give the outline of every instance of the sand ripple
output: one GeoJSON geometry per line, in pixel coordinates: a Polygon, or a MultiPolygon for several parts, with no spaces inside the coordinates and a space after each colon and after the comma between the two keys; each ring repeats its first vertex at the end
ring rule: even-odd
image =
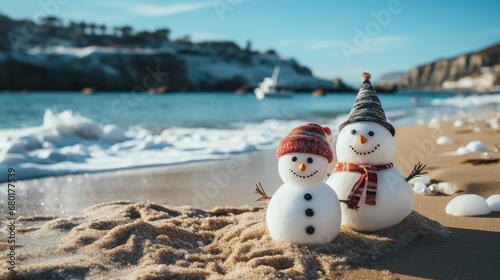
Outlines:
{"type": "MultiPolygon", "coordinates": [[[[102,278],[147,279],[204,279],[235,278],[258,279],[265,277],[277,278],[329,278],[341,275],[346,269],[370,263],[417,241],[427,241],[446,240],[451,233],[438,223],[414,212],[399,225],[386,230],[370,234],[359,233],[343,228],[339,235],[332,243],[318,246],[299,246],[273,241],[267,232],[265,224],[265,209],[253,207],[231,208],[216,208],[210,211],[187,207],[166,207],[156,204],[124,202],[120,201],[95,205],[86,210],[83,217],[41,219],[35,227],[36,219],[19,220],[29,231],[19,232],[17,242],[23,246],[17,250],[18,262],[16,279],[102,278]]],[[[6,261],[0,263],[0,278],[4,279],[8,277],[6,261]]],[[[6,244],[1,242],[3,251],[6,244]]]]}

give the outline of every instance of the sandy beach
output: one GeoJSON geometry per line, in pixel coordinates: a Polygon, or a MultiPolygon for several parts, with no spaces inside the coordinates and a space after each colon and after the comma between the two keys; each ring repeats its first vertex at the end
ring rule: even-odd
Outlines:
{"type": "MultiPolygon", "coordinates": [[[[488,146],[490,158],[500,158],[500,152],[494,152],[495,145],[500,144],[500,133],[491,128],[478,116],[476,122],[481,131],[475,132],[472,123],[456,128],[448,121],[432,128],[425,125],[398,128],[396,134],[397,151],[394,165],[407,175],[418,160],[426,164],[428,173],[432,180],[453,182],[461,191],[453,196],[439,195],[427,196],[415,195],[414,212],[398,226],[374,233],[360,233],[344,228],[331,244],[312,246],[299,246],[273,241],[267,232],[265,224],[265,202],[253,203],[258,197],[254,192],[255,184],[260,181],[269,194],[274,193],[281,183],[273,150],[236,155],[229,160],[194,163],[185,165],[66,176],[25,181],[21,183],[18,201],[20,212],[16,221],[16,274],[9,272],[8,254],[11,246],[6,242],[1,242],[2,258],[0,265],[0,279],[72,279],[76,278],[103,279],[117,278],[122,279],[263,279],[285,278],[300,279],[412,279],[417,278],[452,279],[492,279],[500,275],[498,243],[500,239],[500,211],[478,217],[456,217],[445,213],[445,207],[453,197],[462,193],[474,193],[486,198],[491,195],[500,193],[499,163],[475,165],[460,163],[463,159],[480,158],[482,154],[474,153],[459,156],[446,154],[473,140],[481,140],[488,146]],[[443,135],[450,137],[455,142],[447,145],[436,145],[436,138],[443,135]]],[[[0,241],[8,240],[7,225],[4,224],[0,241]]]]}

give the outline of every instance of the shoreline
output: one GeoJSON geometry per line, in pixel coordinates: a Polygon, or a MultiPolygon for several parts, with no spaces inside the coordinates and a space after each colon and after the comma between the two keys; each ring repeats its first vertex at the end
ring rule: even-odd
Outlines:
{"type": "Polygon", "coordinates": [[[241,206],[264,206],[264,203],[253,203],[257,196],[253,196],[253,191],[258,182],[265,186],[266,190],[273,193],[281,184],[274,150],[264,150],[234,155],[229,159],[214,160],[188,163],[169,166],[161,166],[104,172],[80,174],[73,174],[56,177],[48,177],[18,181],[17,186],[20,194],[17,199],[24,215],[41,215],[66,217],[72,215],[77,215],[87,208],[95,204],[113,201],[123,201],[157,203],[162,205],[181,206],[187,205],[208,210],[218,206],[236,207],[241,206]],[[253,168],[262,175],[255,177],[246,171],[253,168]],[[248,197],[241,197],[241,190],[251,190],[248,197]]]}
{"type": "MultiPolygon", "coordinates": [[[[247,197],[240,196],[240,191],[249,190],[253,191],[259,181],[268,193],[274,193],[282,183],[278,173],[275,149],[262,150],[233,154],[228,158],[198,161],[168,165],[126,169],[91,173],[71,174],[54,177],[45,177],[18,181],[20,191],[27,196],[21,198],[22,203],[28,201],[40,201],[39,205],[22,205],[28,215],[70,215],[77,214],[93,204],[116,200],[151,202],[175,206],[189,205],[208,210],[217,206],[253,206],[253,196],[247,197]],[[52,209],[63,208],[65,202],[72,207],[60,210],[52,209]],[[185,193],[185,188],[189,188],[189,192],[185,193]]],[[[486,132],[474,133],[470,127],[457,129],[449,122],[440,122],[438,127],[432,129],[427,125],[416,125],[397,127],[395,165],[403,174],[409,174],[415,163],[420,162],[427,164],[426,170],[433,180],[448,181],[458,176],[457,187],[462,190],[474,192],[474,184],[469,182],[478,167],[472,167],[457,162],[472,157],[480,157],[480,154],[450,155],[445,154],[467,144],[469,141],[481,139],[494,145],[498,133],[486,132]],[[455,143],[447,145],[436,145],[437,137],[444,135],[451,136],[456,139],[455,143]],[[407,137],[411,134],[417,136],[407,137]]],[[[494,194],[495,185],[489,182],[495,182],[494,172],[490,170],[485,173],[494,175],[476,179],[487,185],[488,195],[494,194]]],[[[336,163],[335,158],[328,168],[332,171],[336,163]]],[[[483,168],[490,169],[495,165],[484,165],[483,168]]],[[[480,191],[485,190],[484,185],[480,191]]],[[[265,204],[257,203],[257,206],[265,204]]]]}
{"type": "MultiPolygon", "coordinates": [[[[96,250],[104,250],[106,259],[125,258],[123,269],[132,275],[169,275],[176,278],[186,275],[201,277],[226,277],[246,275],[252,278],[267,277],[329,277],[386,279],[443,278],[467,278],[484,279],[493,278],[500,273],[493,260],[499,255],[494,245],[500,235],[500,211],[479,217],[457,217],[446,214],[444,208],[455,195],[415,196],[414,211],[417,223],[406,228],[396,227],[375,234],[359,234],[343,228],[341,238],[325,247],[304,249],[270,240],[264,225],[264,202],[252,203],[258,196],[253,191],[257,182],[261,182],[268,194],[272,195],[281,184],[274,149],[235,155],[230,159],[161,167],[76,175],[30,180],[17,198],[22,217],[18,220],[22,225],[18,233],[20,241],[40,243],[29,253],[21,248],[18,252],[26,266],[25,275],[36,276],[43,272],[70,277],[85,275],[91,279],[123,273],[116,269],[91,272],[73,267],[70,263],[54,265],[57,259],[73,260],[84,258],[96,250]],[[367,259],[355,257],[360,248],[353,245],[354,239],[375,247],[384,234],[392,235],[384,252],[367,259]],[[142,247],[146,241],[171,251],[162,259],[148,258],[148,246],[142,247]],[[197,232],[198,223],[205,230],[202,235],[194,235],[188,239],[176,239],[179,230],[188,235],[197,232]],[[125,239],[119,234],[128,228],[141,237],[125,239]],[[418,233],[402,246],[397,236],[404,237],[415,229],[418,233]],[[153,233],[160,229],[168,233],[166,243],[153,233]],[[179,256],[186,260],[166,261],[170,255],[179,256]],[[137,257],[136,261],[121,253],[121,249],[137,257]],[[225,262],[226,258],[233,258],[235,267],[225,262]],[[423,232],[424,223],[435,225],[423,232]],[[30,209],[24,202],[32,202],[37,206],[30,209]],[[441,229],[452,232],[449,240],[441,229]],[[61,245],[53,243],[62,238],[65,242],[61,245]],[[348,255],[352,262],[340,260],[348,255]],[[253,253],[238,251],[243,247],[253,253]],[[224,247],[235,250],[232,255],[224,247]],[[164,228],[168,224],[176,225],[172,228],[164,228]],[[301,264],[289,260],[304,260],[301,264]],[[435,236],[427,240],[421,236],[435,236]],[[182,225],[189,222],[187,229],[182,225]],[[130,260],[130,268],[125,265],[130,260]]],[[[481,132],[474,132],[472,123],[456,129],[451,122],[443,122],[433,128],[423,125],[397,128],[395,166],[407,175],[415,162],[420,161],[426,164],[430,179],[455,183],[462,193],[475,193],[485,197],[499,192],[498,163],[474,166],[459,163],[462,159],[482,157],[479,153],[456,156],[445,155],[472,140],[482,140],[491,149],[498,141],[499,132],[486,126],[482,116],[476,116],[481,132]],[[437,145],[435,139],[442,135],[450,136],[455,143],[447,145],[437,145]]],[[[499,158],[500,153],[491,151],[489,156],[499,158]]],[[[83,261],[83,266],[92,264],[83,261]]]]}
{"type": "MultiPolygon", "coordinates": [[[[16,168],[18,179],[39,178],[57,175],[90,173],[168,165],[174,165],[191,162],[228,158],[237,154],[277,147],[278,142],[292,129],[305,122],[318,122],[335,130],[345,117],[355,96],[346,97],[332,96],[323,99],[315,99],[299,97],[289,102],[269,100],[263,103],[247,97],[249,106],[240,109],[241,97],[224,99],[232,109],[227,112],[228,115],[251,116],[251,121],[246,117],[228,118],[218,110],[197,108],[201,114],[188,115],[185,119],[171,119],[167,121],[156,118],[142,118],[140,112],[144,109],[133,110],[134,114],[118,114],[112,106],[119,96],[106,97],[102,102],[110,106],[106,113],[86,117],[81,115],[77,105],[89,103],[88,97],[74,99],[63,112],[47,109],[39,113],[43,120],[18,120],[37,125],[24,128],[1,130],[0,142],[4,144],[0,156],[0,169],[16,168]],[[175,126],[184,122],[200,125],[204,128],[175,126]],[[302,100],[313,103],[311,108],[302,110],[302,100]],[[127,118],[120,122],[109,124],[123,117],[127,118]],[[199,118],[204,114],[210,114],[207,118],[199,118]],[[303,112],[297,115],[292,112],[303,112]],[[143,127],[139,124],[150,124],[143,127]]],[[[496,95],[491,98],[465,98],[457,97],[438,99],[430,95],[422,99],[420,104],[411,103],[409,95],[400,95],[396,98],[389,97],[386,101],[388,108],[386,114],[391,123],[397,127],[419,123],[453,119],[458,115],[475,116],[480,110],[495,111],[500,103],[500,95],[496,95]]],[[[178,96],[169,101],[176,110],[171,110],[170,114],[181,113],[184,96],[178,96]]],[[[157,108],[160,102],[153,98],[148,98],[141,103],[143,107],[157,108]]],[[[0,173],[0,182],[7,182],[6,175],[0,173]]],[[[210,98],[204,98],[199,104],[205,104],[210,98]]],[[[18,102],[6,106],[17,106],[18,102]]],[[[42,97],[38,102],[45,104],[42,97]]]]}
{"type": "MultiPolygon", "coordinates": [[[[274,149],[261,150],[234,154],[229,158],[206,160],[176,164],[77,174],[37,178],[18,181],[27,196],[19,200],[30,201],[31,205],[25,205],[28,214],[43,214],[44,209],[52,212],[44,212],[48,215],[68,215],[77,214],[91,205],[102,202],[101,196],[110,200],[143,201],[176,206],[189,205],[207,210],[217,206],[228,206],[234,207],[252,205],[253,197],[246,198],[238,195],[238,191],[247,188],[253,192],[256,184],[260,181],[268,193],[274,193],[282,183],[279,177],[274,149]],[[66,199],[74,199],[67,204],[72,206],[62,213],[51,209],[64,208],[63,201],[54,198],[66,199]],[[187,186],[193,199],[178,195],[184,192],[187,186]],[[251,169],[255,169],[258,176],[252,174],[251,169]],[[225,205],[220,202],[230,202],[225,205]],[[80,186],[76,190],[75,185],[80,186]]],[[[474,189],[474,185],[467,181],[469,170],[468,166],[457,162],[472,157],[480,157],[479,154],[452,155],[448,156],[444,154],[467,144],[475,135],[494,144],[496,135],[491,133],[474,133],[471,127],[455,129],[451,122],[441,122],[438,128],[430,129],[428,125],[416,125],[397,127],[395,166],[404,174],[409,174],[415,163],[420,161],[427,165],[426,169],[435,180],[444,181],[449,177],[460,176],[457,185],[461,190],[474,189]],[[436,138],[448,134],[457,140],[452,145],[436,145],[436,138]],[[461,170],[455,174],[448,166],[452,163],[454,169],[461,170]]],[[[488,186],[489,194],[493,194],[495,187],[490,183],[494,178],[477,178],[488,186]]],[[[329,171],[335,166],[336,160],[330,164],[329,171]]],[[[494,165],[487,165],[483,168],[489,168],[494,165]]],[[[488,174],[495,174],[489,170],[488,174]]]]}

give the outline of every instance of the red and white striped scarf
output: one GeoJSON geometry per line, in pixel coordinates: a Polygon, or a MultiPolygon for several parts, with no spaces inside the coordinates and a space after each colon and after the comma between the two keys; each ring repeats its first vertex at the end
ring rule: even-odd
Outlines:
{"type": "MultiPolygon", "coordinates": [[[[382,165],[357,165],[350,163],[338,162],[334,170],[335,172],[344,171],[358,172],[362,174],[361,175],[352,188],[350,192],[347,200],[353,202],[355,206],[358,206],[362,194],[365,187],[367,188],[366,195],[365,203],[368,205],[376,205],[377,179],[377,171],[388,169],[393,167],[393,163],[386,164],[382,165]]],[[[347,205],[349,209],[355,209],[356,207],[347,205]]]]}

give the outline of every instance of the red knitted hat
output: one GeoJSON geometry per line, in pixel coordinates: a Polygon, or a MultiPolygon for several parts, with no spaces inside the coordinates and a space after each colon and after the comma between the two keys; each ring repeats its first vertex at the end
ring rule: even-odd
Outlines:
{"type": "Polygon", "coordinates": [[[333,154],[329,141],[332,137],[330,128],[321,126],[314,123],[307,123],[309,124],[302,125],[295,128],[280,142],[276,154],[278,158],[285,154],[292,153],[306,153],[313,154],[325,157],[329,163],[333,161],[333,154]]]}

